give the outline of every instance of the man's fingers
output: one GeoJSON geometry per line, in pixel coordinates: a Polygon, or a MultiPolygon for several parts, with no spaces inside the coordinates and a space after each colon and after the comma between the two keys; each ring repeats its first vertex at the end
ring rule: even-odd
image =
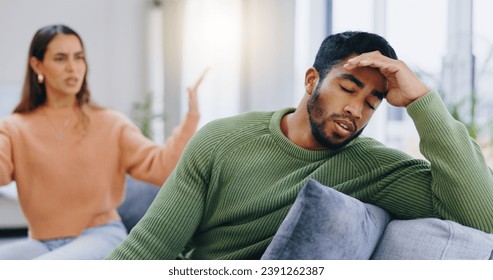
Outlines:
{"type": "Polygon", "coordinates": [[[374,52],[365,53],[361,54],[350,59],[347,62],[343,67],[349,70],[358,67],[369,67],[378,68],[385,67],[385,65],[388,65],[395,61],[395,60],[392,59],[382,55],[379,51],[372,51],[374,52]]]}

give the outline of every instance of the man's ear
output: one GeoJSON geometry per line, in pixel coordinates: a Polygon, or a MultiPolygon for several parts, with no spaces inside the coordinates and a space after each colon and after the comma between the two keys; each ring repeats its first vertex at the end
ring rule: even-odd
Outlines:
{"type": "Polygon", "coordinates": [[[311,95],[317,84],[319,79],[319,74],[317,70],[313,67],[311,67],[306,71],[305,76],[305,89],[307,94],[311,95]]]}
{"type": "Polygon", "coordinates": [[[40,65],[41,63],[36,57],[32,56],[29,60],[29,64],[30,66],[36,74],[43,74],[39,72],[42,70],[40,69],[41,67],[40,65]]]}

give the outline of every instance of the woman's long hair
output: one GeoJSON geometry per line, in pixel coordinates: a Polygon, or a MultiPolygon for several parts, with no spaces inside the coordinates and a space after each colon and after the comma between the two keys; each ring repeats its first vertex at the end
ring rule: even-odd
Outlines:
{"type": "MultiPolygon", "coordinates": [[[[46,52],[48,44],[52,41],[55,36],[59,34],[74,35],[78,38],[84,50],[84,46],[82,40],[78,34],[72,29],[64,25],[49,25],[38,30],[35,34],[30,45],[26,70],[26,73],[22,90],[21,100],[14,110],[13,113],[27,113],[34,110],[46,102],[46,88],[44,82],[38,84],[37,75],[30,65],[30,61],[31,57],[35,57],[40,61],[42,61],[46,52]]],[[[86,71],[80,91],[76,94],[77,104],[80,108],[82,105],[90,103],[90,93],[86,79],[87,73],[87,69],[86,71]]]]}
{"type": "MultiPolygon", "coordinates": [[[[67,26],[59,24],[61,25],[51,25],[43,27],[36,32],[31,42],[29,51],[25,77],[20,101],[13,111],[13,113],[28,113],[33,111],[44,104],[45,104],[47,98],[46,93],[46,88],[44,82],[39,83],[37,77],[37,73],[35,73],[30,64],[31,57],[36,57],[39,61],[43,61],[48,45],[57,34],[73,35],[78,38],[83,50],[84,46],[81,37],[72,29],[67,26]]],[[[76,127],[81,130],[84,135],[87,131],[89,123],[89,119],[84,109],[83,105],[88,105],[94,108],[102,108],[90,101],[90,93],[86,79],[88,66],[86,60],[86,72],[84,76],[80,91],[76,94],[77,106],[79,107],[80,117],[76,127]]]]}

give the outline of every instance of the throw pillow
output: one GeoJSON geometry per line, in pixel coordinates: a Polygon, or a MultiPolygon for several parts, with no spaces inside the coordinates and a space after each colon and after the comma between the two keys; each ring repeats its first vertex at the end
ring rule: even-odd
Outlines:
{"type": "Polygon", "coordinates": [[[390,219],[390,215],[382,209],[373,205],[367,204],[324,185],[312,179],[307,182],[298,195],[292,207],[263,255],[261,259],[339,259],[369,259],[390,219]]]}

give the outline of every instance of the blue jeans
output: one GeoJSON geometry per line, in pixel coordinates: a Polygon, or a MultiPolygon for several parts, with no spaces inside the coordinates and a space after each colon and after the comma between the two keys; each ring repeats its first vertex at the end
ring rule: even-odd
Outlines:
{"type": "Polygon", "coordinates": [[[84,231],[81,235],[77,237],[53,239],[40,241],[38,240],[28,239],[11,243],[0,247],[0,259],[21,260],[39,259],[52,260],[93,260],[102,259],[106,256],[126,238],[127,232],[121,221],[115,221],[99,226],[90,228],[84,231]]]}

